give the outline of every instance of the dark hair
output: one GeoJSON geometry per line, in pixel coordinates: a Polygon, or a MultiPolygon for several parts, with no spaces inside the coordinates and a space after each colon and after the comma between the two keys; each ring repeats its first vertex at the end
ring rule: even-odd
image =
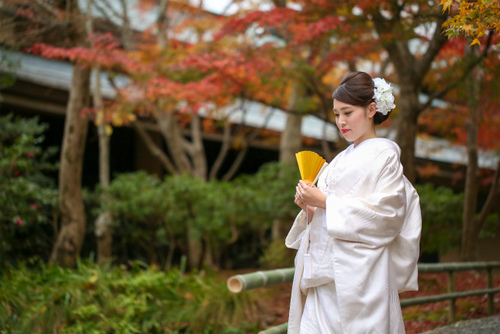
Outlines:
{"type": "MultiPolygon", "coordinates": [[[[358,106],[367,107],[370,103],[375,102],[374,98],[374,83],[372,78],[368,73],[362,72],[351,72],[344,76],[338,87],[332,94],[332,98],[351,105],[358,106]]],[[[374,116],[374,124],[376,125],[380,124],[389,117],[390,112],[385,115],[377,111],[374,116]]]]}

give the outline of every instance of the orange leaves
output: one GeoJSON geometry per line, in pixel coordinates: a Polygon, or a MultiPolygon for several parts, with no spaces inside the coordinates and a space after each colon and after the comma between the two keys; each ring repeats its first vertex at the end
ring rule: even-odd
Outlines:
{"type": "Polygon", "coordinates": [[[120,44],[110,33],[104,34],[94,34],[89,36],[88,40],[90,44],[89,48],[81,47],[75,47],[67,49],[53,46],[42,43],[36,43],[32,47],[25,50],[35,54],[39,54],[46,58],[61,60],[67,60],[84,65],[100,64],[103,69],[112,69],[120,71],[136,71],[149,72],[149,69],[128,56],[126,52],[120,48],[120,44]]]}
{"type": "Polygon", "coordinates": [[[269,11],[254,11],[242,17],[235,17],[229,20],[221,31],[215,35],[215,39],[219,39],[225,36],[241,33],[245,33],[252,24],[256,24],[261,27],[272,28],[285,28],[290,26],[294,21],[298,11],[288,8],[277,7],[269,11]]]}
{"type": "Polygon", "coordinates": [[[484,37],[488,31],[495,31],[497,35],[500,35],[500,0],[494,0],[461,1],[457,0],[441,0],[440,4],[443,8],[444,12],[448,11],[452,15],[443,25],[449,37],[455,37],[460,35],[472,38],[471,45],[477,44],[481,45],[480,39],[484,37]]]}
{"type": "Polygon", "coordinates": [[[441,0],[440,4],[443,8],[443,11],[450,11],[451,13],[451,7],[456,0],[441,0]]]}
{"type": "Polygon", "coordinates": [[[133,112],[130,107],[131,106],[115,102],[106,101],[102,109],[97,111],[95,108],[90,109],[90,108],[84,110],[83,115],[92,119],[92,117],[96,126],[104,124],[111,126],[118,127],[129,124],[137,119],[137,116],[133,112]]]}
{"type": "Polygon", "coordinates": [[[212,84],[217,82],[225,86],[224,90],[236,96],[246,88],[251,88],[251,86],[256,86],[260,84],[260,80],[259,76],[264,72],[272,68],[272,62],[260,57],[246,57],[240,54],[232,54],[221,52],[214,52],[212,53],[206,53],[200,56],[194,55],[190,57],[184,62],[185,66],[193,67],[199,70],[203,73],[210,73],[212,80],[208,81],[212,84]]]}
{"type": "Polygon", "coordinates": [[[420,178],[426,179],[439,174],[440,173],[440,169],[437,165],[430,163],[425,164],[427,165],[421,166],[416,166],[417,172],[420,178]]]}
{"type": "Polygon", "coordinates": [[[216,131],[216,129],[215,120],[210,118],[204,118],[202,122],[202,127],[204,132],[211,133],[215,133],[216,131]]]}
{"type": "Polygon", "coordinates": [[[294,38],[294,43],[302,43],[308,41],[315,38],[322,37],[328,34],[333,30],[338,29],[340,25],[349,26],[344,22],[337,16],[327,16],[327,17],[311,23],[305,26],[303,32],[299,32],[294,38]]]}
{"type": "Polygon", "coordinates": [[[500,150],[500,112],[497,106],[491,105],[487,110],[483,110],[482,117],[482,121],[478,133],[478,141],[482,148],[496,150],[500,150]]]}

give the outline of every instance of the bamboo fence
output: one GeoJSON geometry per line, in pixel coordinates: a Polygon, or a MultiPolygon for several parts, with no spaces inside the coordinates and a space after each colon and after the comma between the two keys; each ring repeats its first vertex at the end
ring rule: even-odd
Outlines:
{"type": "MultiPolygon", "coordinates": [[[[488,315],[494,314],[494,293],[500,293],[500,287],[494,287],[493,275],[494,271],[500,269],[500,262],[451,262],[453,263],[419,264],[418,267],[419,273],[437,273],[448,272],[448,290],[446,294],[411,298],[401,300],[401,307],[449,300],[449,322],[455,322],[456,318],[456,308],[455,303],[456,299],[476,295],[488,295],[488,315]],[[471,271],[469,270],[482,271],[486,270],[487,278],[487,288],[483,289],[455,292],[455,277],[454,273],[460,271],[471,271]]],[[[230,291],[236,293],[261,287],[285,283],[293,282],[294,268],[286,268],[267,271],[260,271],[252,273],[232,276],[228,279],[227,284],[230,291]]],[[[287,322],[278,326],[273,327],[260,332],[260,334],[277,334],[286,333],[287,329],[287,322]]]]}

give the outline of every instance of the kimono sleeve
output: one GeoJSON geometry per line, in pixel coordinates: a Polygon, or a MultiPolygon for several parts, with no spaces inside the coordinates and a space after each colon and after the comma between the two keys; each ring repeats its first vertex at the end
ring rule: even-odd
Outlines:
{"type": "Polygon", "coordinates": [[[399,234],[403,225],[406,208],[406,201],[403,171],[398,154],[392,150],[385,150],[365,167],[366,175],[361,178],[360,183],[356,185],[356,189],[342,195],[334,194],[328,196],[326,202],[326,224],[329,235],[335,239],[357,243],[366,248],[376,248],[385,246],[392,242],[399,234]]]}
{"type": "Polygon", "coordinates": [[[307,227],[307,217],[305,211],[300,211],[295,220],[285,240],[285,245],[289,248],[298,249],[300,245],[302,237],[304,234],[307,227]]]}

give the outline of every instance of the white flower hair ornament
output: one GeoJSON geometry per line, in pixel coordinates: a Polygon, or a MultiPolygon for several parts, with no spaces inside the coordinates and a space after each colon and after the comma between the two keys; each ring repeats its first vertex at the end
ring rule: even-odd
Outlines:
{"type": "Polygon", "coordinates": [[[384,114],[382,115],[386,115],[397,106],[394,103],[394,96],[392,92],[392,87],[384,79],[380,78],[374,78],[373,80],[375,88],[374,89],[374,95],[373,97],[377,105],[377,112],[384,114]]]}

